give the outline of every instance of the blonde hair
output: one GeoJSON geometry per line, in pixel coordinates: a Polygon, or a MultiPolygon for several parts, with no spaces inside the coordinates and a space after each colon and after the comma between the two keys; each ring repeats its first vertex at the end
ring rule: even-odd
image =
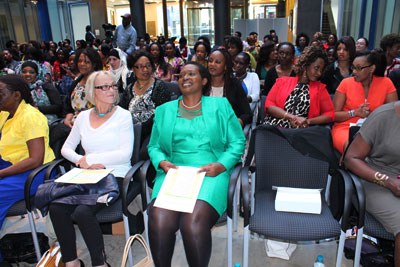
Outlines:
{"type": "MultiPolygon", "coordinates": [[[[89,76],[86,83],[85,88],[86,99],[91,103],[94,105],[95,105],[95,93],[94,93],[96,89],[94,87],[95,80],[101,75],[105,75],[110,76],[113,80],[115,83],[115,76],[111,73],[107,71],[96,71],[89,75],[89,76]]],[[[119,93],[115,91],[114,104],[118,104],[119,102],[119,93]]]]}

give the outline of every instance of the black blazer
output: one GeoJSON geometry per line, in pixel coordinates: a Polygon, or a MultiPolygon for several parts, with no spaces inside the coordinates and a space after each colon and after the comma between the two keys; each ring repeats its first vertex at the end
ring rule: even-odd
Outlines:
{"type": "MultiPolygon", "coordinates": [[[[266,76],[264,85],[264,89],[261,93],[262,95],[266,95],[267,96],[269,92],[275,83],[277,78],[279,78],[276,70],[276,66],[274,66],[268,71],[266,76]]],[[[296,77],[296,73],[292,70],[291,74],[290,72],[290,77],[296,77]]]]}
{"type": "Polygon", "coordinates": [[[252,112],[245,92],[241,84],[237,79],[233,78],[231,78],[228,84],[224,86],[224,89],[226,93],[225,97],[227,98],[233,109],[237,117],[242,120],[244,125],[248,124],[252,122],[252,112]]]}

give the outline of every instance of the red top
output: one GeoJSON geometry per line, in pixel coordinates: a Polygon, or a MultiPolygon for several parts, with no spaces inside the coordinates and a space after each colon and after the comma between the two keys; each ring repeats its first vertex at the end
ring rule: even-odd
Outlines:
{"type": "MultiPolygon", "coordinates": [[[[310,81],[309,85],[310,103],[308,118],[313,118],[322,115],[326,115],[331,117],[333,121],[335,116],[334,107],[331,98],[327,90],[325,85],[318,81],[310,81]]],[[[298,82],[298,77],[282,77],[277,79],[274,85],[268,95],[265,104],[265,111],[267,115],[267,108],[270,106],[276,106],[283,109],[286,101],[288,97],[295,87],[298,82]]]]}

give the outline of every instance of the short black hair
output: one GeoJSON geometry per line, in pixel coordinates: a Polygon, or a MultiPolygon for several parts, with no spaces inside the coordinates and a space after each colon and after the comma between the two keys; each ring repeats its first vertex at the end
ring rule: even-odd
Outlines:
{"type": "Polygon", "coordinates": [[[386,68],[386,59],[383,50],[379,49],[375,49],[371,51],[367,49],[356,52],[355,58],[365,56],[367,60],[367,62],[371,65],[375,65],[375,69],[374,74],[375,76],[384,77],[384,73],[386,68]]]}
{"type": "Polygon", "coordinates": [[[258,33],[256,32],[250,32],[249,35],[254,35],[254,34],[258,35],[258,33]]]}
{"type": "Polygon", "coordinates": [[[295,48],[293,44],[289,42],[283,42],[279,44],[277,48],[279,52],[279,50],[280,48],[285,45],[289,46],[292,50],[294,56],[295,50],[295,48]]]}
{"type": "Polygon", "coordinates": [[[240,31],[236,31],[235,34],[237,34],[240,39],[242,37],[242,33],[240,31]]]}
{"type": "Polygon", "coordinates": [[[201,45],[205,46],[207,54],[208,55],[210,54],[211,50],[211,48],[209,44],[205,42],[201,42],[199,41],[195,43],[194,48],[195,53],[196,51],[198,46],[201,45]]]}
{"type": "Polygon", "coordinates": [[[298,48],[300,46],[299,43],[300,38],[303,37],[306,39],[306,45],[304,46],[308,46],[310,42],[310,39],[307,34],[303,33],[299,33],[296,38],[295,44],[298,48]]]}
{"type": "Polygon", "coordinates": [[[335,46],[335,55],[337,58],[337,49],[340,44],[344,44],[349,53],[350,59],[350,63],[353,62],[354,59],[356,55],[355,41],[354,41],[353,37],[349,36],[344,36],[338,40],[335,46]]]}
{"type": "Polygon", "coordinates": [[[86,28],[86,32],[87,32],[91,30],[91,26],[89,25],[87,25],[86,28]]]}
{"type": "Polygon", "coordinates": [[[194,65],[197,67],[202,79],[206,78],[207,80],[207,81],[206,85],[203,86],[202,91],[203,95],[209,95],[209,93],[211,90],[211,77],[208,70],[201,64],[197,62],[190,61],[185,64],[185,66],[190,65],[194,65]]]}
{"type": "Polygon", "coordinates": [[[235,36],[231,36],[228,41],[228,47],[230,43],[231,44],[238,48],[239,52],[243,51],[243,44],[240,38],[239,38],[235,36]]]}
{"type": "Polygon", "coordinates": [[[129,69],[132,69],[136,62],[143,56],[148,58],[152,67],[153,73],[155,70],[155,65],[152,57],[150,53],[146,51],[142,50],[137,50],[130,54],[128,56],[127,61],[127,65],[129,69]]]}
{"type": "Polygon", "coordinates": [[[26,100],[24,101],[28,104],[32,104],[34,103],[32,98],[28,84],[25,81],[20,75],[14,74],[7,74],[9,75],[4,75],[0,76],[0,82],[6,84],[8,90],[16,92],[16,91],[20,92],[21,96],[21,99],[26,100]]]}
{"type": "Polygon", "coordinates": [[[388,34],[384,36],[383,36],[380,42],[380,47],[384,50],[382,51],[386,52],[387,48],[393,47],[395,44],[400,43],[400,34],[396,33],[390,33],[392,34],[388,34]]]}

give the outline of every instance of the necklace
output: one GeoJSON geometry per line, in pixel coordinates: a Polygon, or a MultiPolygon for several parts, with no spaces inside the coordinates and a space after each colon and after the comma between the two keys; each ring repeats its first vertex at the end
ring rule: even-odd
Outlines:
{"type": "Polygon", "coordinates": [[[182,102],[181,102],[184,107],[188,109],[191,109],[196,107],[200,105],[201,104],[201,100],[196,104],[193,106],[189,106],[185,105],[184,101],[183,100],[182,98],[182,102]]]}
{"type": "Polygon", "coordinates": [[[95,105],[94,110],[95,114],[96,114],[101,117],[104,117],[107,113],[111,112],[111,111],[115,105],[116,104],[113,104],[110,109],[109,109],[104,113],[98,113],[96,106],[95,105]]]}
{"type": "Polygon", "coordinates": [[[140,84],[137,80],[137,85],[140,92],[142,92],[143,88],[147,85],[148,85],[151,80],[150,78],[150,80],[146,82],[142,85],[140,85],[140,84]]]}

